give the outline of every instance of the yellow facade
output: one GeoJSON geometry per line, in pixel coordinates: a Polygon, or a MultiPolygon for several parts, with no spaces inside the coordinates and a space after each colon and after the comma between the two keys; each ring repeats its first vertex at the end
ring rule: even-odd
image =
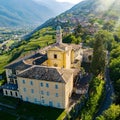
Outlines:
{"type": "Polygon", "coordinates": [[[54,67],[52,66],[56,67],[65,68],[69,68],[67,69],[71,68],[71,51],[69,50],[61,50],[61,49],[57,47],[52,47],[54,48],[49,49],[47,53],[48,59],[47,64],[48,62],[48,66],[54,67]]]}
{"type": "Polygon", "coordinates": [[[45,106],[49,106],[59,108],[64,108],[68,107],[69,103],[69,96],[71,95],[73,86],[73,80],[72,76],[67,84],[63,83],[54,82],[50,81],[40,80],[33,79],[21,78],[19,76],[18,81],[19,92],[21,96],[21,98],[25,101],[29,101],[27,102],[35,103],[40,105],[40,104],[45,106]],[[41,82],[44,85],[42,86],[41,87],[41,82]],[[25,81],[23,84],[23,80],[25,81]],[[32,81],[32,86],[31,84],[32,81]],[[45,85],[47,84],[48,86],[45,85]],[[57,84],[57,89],[56,87],[57,84]]]}

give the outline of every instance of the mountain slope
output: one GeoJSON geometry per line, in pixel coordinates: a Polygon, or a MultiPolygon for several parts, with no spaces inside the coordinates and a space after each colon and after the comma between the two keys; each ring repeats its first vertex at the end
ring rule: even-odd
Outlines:
{"type": "MultiPolygon", "coordinates": [[[[44,22],[48,19],[52,17],[53,17],[59,13],[58,11],[54,12],[55,10],[55,8],[51,9],[51,7],[49,5],[43,4],[42,0],[39,4],[33,0],[0,0],[0,26],[6,27],[11,26],[19,26],[27,24],[34,24],[38,23],[40,24],[44,22]]],[[[57,4],[58,9],[62,9],[59,7],[58,8],[59,4],[58,1],[57,4]]],[[[63,10],[65,10],[64,8],[63,10]]]]}
{"type": "Polygon", "coordinates": [[[33,0],[35,1],[39,4],[41,4],[48,7],[49,8],[53,11],[54,11],[55,15],[58,15],[63,12],[69,9],[73,6],[73,4],[65,2],[58,2],[55,0],[33,0]]]}
{"type": "Polygon", "coordinates": [[[11,25],[12,26],[16,25],[20,25],[28,23],[28,24],[33,23],[35,23],[36,20],[36,24],[38,21],[39,23],[45,21],[43,20],[50,18],[53,13],[50,9],[44,6],[36,4],[36,3],[30,0],[29,1],[27,0],[23,1],[25,0],[10,0],[6,1],[4,0],[0,0],[0,26],[7,26],[11,25]],[[44,13],[42,12],[39,11],[44,11],[44,13]]]}
{"type": "Polygon", "coordinates": [[[51,26],[55,26],[59,24],[60,25],[66,26],[73,25],[73,26],[79,23],[86,22],[88,22],[94,19],[98,19],[98,23],[101,24],[102,22],[100,21],[106,21],[113,20],[117,21],[120,20],[120,6],[119,8],[120,4],[120,0],[105,0],[107,1],[101,0],[85,0],[81,2],[76,5],[69,10],[63,13],[55,18],[48,20],[46,23],[42,24],[39,28],[38,26],[38,30],[42,28],[43,27],[51,26]]]}

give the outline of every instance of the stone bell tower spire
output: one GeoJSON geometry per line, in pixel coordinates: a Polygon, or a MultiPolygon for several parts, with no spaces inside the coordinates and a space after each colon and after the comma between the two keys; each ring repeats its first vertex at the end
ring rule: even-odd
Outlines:
{"type": "Polygon", "coordinates": [[[57,26],[56,33],[56,43],[60,43],[58,44],[62,43],[62,31],[61,26],[57,26]]]}

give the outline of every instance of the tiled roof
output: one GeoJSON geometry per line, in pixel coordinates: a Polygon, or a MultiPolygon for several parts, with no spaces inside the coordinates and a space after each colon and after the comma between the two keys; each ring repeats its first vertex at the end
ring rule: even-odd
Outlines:
{"type": "Polygon", "coordinates": [[[81,45],[71,44],[69,45],[73,48],[71,49],[78,50],[81,48],[81,45]]]}
{"type": "Polygon", "coordinates": [[[71,44],[67,44],[63,43],[57,44],[56,42],[55,46],[63,50],[69,50],[67,49],[71,50],[71,49],[75,50],[79,50],[81,47],[81,45],[71,44]]]}
{"type": "Polygon", "coordinates": [[[33,63],[35,65],[40,65],[47,60],[47,55],[46,55],[39,57],[34,60],[33,63]]]}
{"type": "Polygon", "coordinates": [[[81,45],[71,44],[59,43],[55,43],[54,45],[53,43],[53,47],[52,45],[50,49],[54,47],[58,47],[60,49],[65,51],[66,50],[71,50],[71,49],[75,50],[79,50],[81,47],[81,45]]]}
{"type": "Polygon", "coordinates": [[[32,66],[33,64],[38,65],[42,64],[46,59],[47,61],[47,59],[46,55],[43,55],[39,53],[38,53],[36,54],[35,54],[31,56],[27,59],[23,60],[25,59],[18,61],[14,62],[10,64],[5,67],[7,69],[11,69],[20,70],[21,71],[26,69],[32,66]]]}
{"type": "Polygon", "coordinates": [[[24,71],[19,74],[18,73],[18,77],[33,79],[42,80],[54,82],[58,82],[67,83],[73,74],[73,70],[69,69],[52,68],[39,66],[34,66],[24,71]]]}
{"type": "Polygon", "coordinates": [[[30,67],[31,67],[31,65],[25,64],[22,59],[21,61],[11,64],[5,67],[7,69],[11,69],[20,70],[21,71],[30,67]]]}

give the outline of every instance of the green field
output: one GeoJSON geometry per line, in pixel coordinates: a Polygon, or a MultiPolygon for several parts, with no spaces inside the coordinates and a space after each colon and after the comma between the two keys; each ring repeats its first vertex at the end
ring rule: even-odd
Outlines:
{"type": "Polygon", "coordinates": [[[8,54],[3,54],[5,55],[0,55],[0,74],[4,72],[4,68],[6,64],[7,65],[10,58],[10,55],[8,54]]]}
{"type": "Polygon", "coordinates": [[[19,101],[19,105],[18,103],[18,99],[13,98],[9,97],[1,97],[0,100],[0,102],[5,104],[6,103],[8,105],[10,105],[14,107],[15,106],[18,104],[17,108],[16,109],[12,109],[6,108],[4,111],[0,110],[0,118],[3,118],[0,120],[16,120],[17,116],[18,118],[19,116],[20,120],[31,120],[29,119],[34,120],[55,120],[64,113],[64,110],[63,109],[59,109],[55,108],[47,107],[39,105],[33,104],[26,102],[19,101]]]}
{"type": "MultiPolygon", "coordinates": [[[[37,50],[39,48],[45,47],[46,46],[55,42],[55,30],[54,30],[51,28],[45,28],[41,29],[42,30],[35,32],[37,33],[34,33],[30,39],[25,41],[24,39],[20,44],[19,44],[17,48],[15,48],[12,50],[2,55],[0,55],[0,73],[1,75],[4,71],[4,66],[5,66],[10,62],[14,60],[20,56],[21,56],[30,52],[30,51],[37,50]]],[[[13,41],[10,41],[12,42],[8,44],[12,44],[13,41]]]]}
{"type": "MultiPolygon", "coordinates": [[[[8,45],[8,47],[12,45],[15,41],[13,40],[8,40],[6,44],[7,47],[8,45]]],[[[3,44],[0,44],[0,48],[2,45],[3,44]]]]}
{"type": "Polygon", "coordinates": [[[6,45],[6,46],[10,46],[16,41],[13,40],[9,40],[7,44],[6,45]]]}

